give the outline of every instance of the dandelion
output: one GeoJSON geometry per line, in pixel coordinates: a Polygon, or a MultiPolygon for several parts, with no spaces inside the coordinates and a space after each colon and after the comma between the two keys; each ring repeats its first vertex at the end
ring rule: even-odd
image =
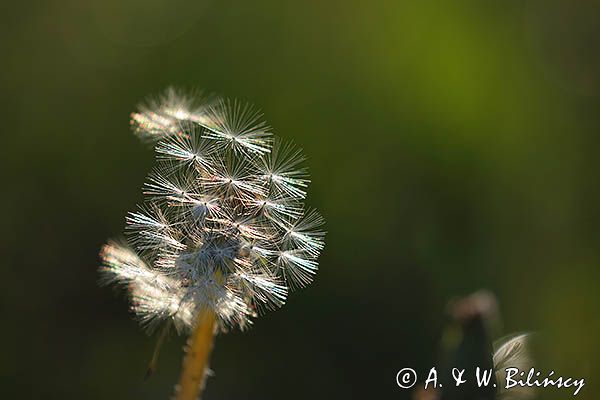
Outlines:
{"type": "Polygon", "coordinates": [[[129,213],[126,219],[127,244],[111,241],[101,250],[103,282],[125,286],[128,292],[132,309],[142,325],[152,330],[160,323],[173,324],[178,331],[190,335],[179,384],[176,388],[176,399],[197,399],[201,392],[215,333],[235,328],[246,329],[254,318],[285,303],[289,290],[304,287],[312,281],[318,268],[317,259],[324,245],[323,218],[314,210],[305,208],[303,202],[309,182],[307,171],[302,165],[304,158],[299,149],[274,137],[258,112],[237,102],[202,99],[198,101],[169,89],[161,98],[132,114],[131,122],[134,133],[154,146],[157,164],[144,185],[145,202],[137,211],[129,213]]]}

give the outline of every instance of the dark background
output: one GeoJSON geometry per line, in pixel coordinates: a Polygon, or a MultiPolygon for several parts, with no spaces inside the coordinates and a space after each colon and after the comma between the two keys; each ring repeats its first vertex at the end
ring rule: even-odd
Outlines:
{"type": "MultiPolygon", "coordinates": [[[[141,382],[154,344],[130,316],[124,296],[97,286],[98,250],[108,238],[121,236],[126,213],[142,200],[141,187],[154,155],[129,132],[128,116],[138,102],[171,86],[205,89],[259,105],[276,133],[304,147],[313,180],[307,202],[326,216],[328,234],[317,280],[309,288],[293,294],[285,308],[262,317],[249,332],[218,336],[212,364],[216,374],[208,383],[205,399],[409,399],[409,393],[395,386],[395,372],[406,366],[424,370],[437,362],[447,300],[485,287],[498,295],[503,324],[494,335],[533,330],[540,336],[539,369],[588,379],[578,398],[596,399],[599,353],[600,173],[600,4],[580,1],[422,1],[368,2],[359,0],[286,2],[270,1],[63,0],[57,1],[6,2],[1,7],[0,45],[1,125],[0,245],[1,263],[0,397],[13,399],[167,399],[171,393],[180,367],[183,338],[172,337],[163,350],[156,375],[148,383],[141,382]]],[[[572,392],[544,390],[541,399],[569,398],[572,392]]]]}

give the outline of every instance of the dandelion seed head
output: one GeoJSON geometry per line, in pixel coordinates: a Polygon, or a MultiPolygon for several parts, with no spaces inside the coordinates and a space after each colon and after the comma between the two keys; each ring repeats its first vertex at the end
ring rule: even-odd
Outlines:
{"type": "Polygon", "coordinates": [[[126,219],[127,244],[110,242],[101,251],[103,282],[127,287],[133,310],[142,324],[151,328],[161,321],[171,319],[179,330],[190,330],[201,311],[214,311],[221,329],[249,327],[254,317],[284,304],[290,290],[307,286],[318,270],[318,257],[324,246],[323,218],[314,210],[305,210],[304,203],[309,180],[302,153],[297,147],[274,138],[259,112],[238,102],[224,101],[199,101],[170,89],[162,96],[131,115],[134,134],[154,144],[157,165],[148,177],[143,190],[145,201],[137,211],[129,213],[126,219]]]}

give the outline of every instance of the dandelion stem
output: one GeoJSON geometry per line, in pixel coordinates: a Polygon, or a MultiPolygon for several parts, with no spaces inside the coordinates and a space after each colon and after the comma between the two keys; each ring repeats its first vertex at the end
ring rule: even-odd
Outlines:
{"type": "Polygon", "coordinates": [[[211,311],[207,310],[200,313],[195,330],[188,340],[187,349],[184,359],[178,387],[176,391],[176,400],[198,400],[204,387],[204,382],[208,366],[208,362],[213,345],[215,333],[215,314],[211,311]]]}

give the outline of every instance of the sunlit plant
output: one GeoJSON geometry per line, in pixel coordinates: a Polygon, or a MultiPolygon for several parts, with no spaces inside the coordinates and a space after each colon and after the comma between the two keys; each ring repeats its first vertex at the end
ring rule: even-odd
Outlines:
{"type": "Polygon", "coordinates": [[[134,133],[154,146],[157,164],[144,185],[145,202],[126,218],[127,243],[110,242],[101,250],[103,282],[122,285],[127,288],[132,310],[142,325],[151,330],[163,321],[167,327],[173,323],[178,332],[190,334],[179,383],[176,387],[176,399],[197,399],[201,394],[215,333],[234,328],[246,329],[255,317],[267,310],[280,307],[285,303],[289,290],[306,286],[311,282],[318,268],[317,259],[324,245],[323,218],[314,210],[305,208],[303,202],[309,182],[301,150],[273,136],[257,111],[238,102],[187,97],[169,89],[162,97],[141,107],[132,115],[131,122],[134,133]]]}

